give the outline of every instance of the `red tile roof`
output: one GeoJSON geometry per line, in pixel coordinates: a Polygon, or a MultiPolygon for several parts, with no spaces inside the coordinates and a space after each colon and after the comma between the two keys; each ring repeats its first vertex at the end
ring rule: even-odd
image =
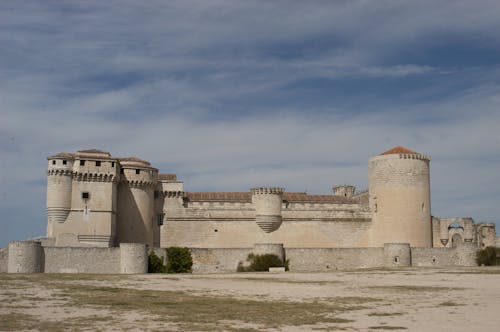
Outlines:
{"type": "Polygon", "coordinates": [[[74,154],[70,153],[61,152],[54,155],[48,157],[47,159],[58,159],[63,158],[72,159],[76,156],[74,154]]]}
{"type": "Polygon", "coordinates": [[[191,200],[196,201],[234,201],[251,202],[251,192],[186,192],[184,196],[191,200]]]}
{"type": "MultiPolygon", "coordinates": [[[[190,200],[195,201],[216,201],[221,202],[225,201],[232,202],[251,202],[252,198],[252,194],[249,192],[187,192],[183,195],[190,200]]],[[[285,192],[283,195],[283,200],[293,203],[336,203],[353,204],[358,202],[356,199],[334,195],[308,195],[307,193],[299,192],[285,192]]]]}
{"type": "Polygon", "coordinates": [[[395,147],[380,154],[380,155],[399,154],[418,154],[417,152],[410,150],[401,146],[397,146],[395,147]]]}
{"type": "Polygon", "coordinates": [[[87,149],[85,150],[80,150],[76,152],[80,153],[84,153],[84,154],[88,153],[105,154],[109,156],[111,156],[111,154],[109,152],[97,149],[87,149]]]}
{"type": "Polygon", "coordinates": [[[124,162],[133,162],[142,163],[148,165],[152,165],[147,161],[137,157],[125,157],[123,158],[117,158],[119,161],[124,162]]]}

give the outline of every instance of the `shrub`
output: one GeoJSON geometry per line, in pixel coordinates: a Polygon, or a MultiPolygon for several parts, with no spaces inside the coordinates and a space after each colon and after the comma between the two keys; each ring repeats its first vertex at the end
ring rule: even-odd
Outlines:
{"type": "Polygon", "coordinates": [[[163,273],[167,272],[166,266],[163,263],[162,258],[158,256],[151,250],[148,257],[148,273],[163,273]]]}
{"type": "Polygon", "coordinates": [[[168,259],[166,267],[166,273],[190,273],[193,263],[191,254],[189,248],[183,247],[168,247],[167,250],[167,255],[168,259]]]}
{"type": "Polygon", "coordinates": [[[492,266],[496,265],[500,265],[500,261],[497,258],[498,255],[500,255],[500,248],[496,248],[490,246],[483,249],[478,250],[476,256],[476,261],[478,265],[492,266]]]}
{"type": "Polygon", "coordinates": [[[286,270],[288,270],[288,261],[285,262],[276,255],[271,254],[256,255],[252,253],[247,256],[247,261],[250,262],[249,266],[244,266],[241,262],[238,264],[237,271],[240,272],[250,272],[269,271],[269,267],[285,267],[286,270]]]}

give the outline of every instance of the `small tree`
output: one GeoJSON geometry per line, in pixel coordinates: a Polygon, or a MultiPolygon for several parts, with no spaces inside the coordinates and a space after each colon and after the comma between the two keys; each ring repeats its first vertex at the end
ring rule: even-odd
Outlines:
{"type": "Polygon", "coordinates": [[[490,246],[483,249],[478,250],[476,256],[476,261],[478,265],[492,266],[497,265],[500,263],[497,258],[497,254],[500,253],[500,249],[490,246]]]}
{"type": "Polygon", "coordinates": [[[151,250],[148,257],[148,273],[163,273],[167,272],[166,266],[164,265],[161,257],[157,256],[153,250],[151,250]]]}
{"type": "Polygon", "coordinates": [[[248,255],[247,260],[250,264],[249,266],[245,266],[240,262],[237,268],[237,272],[252,272],[269,271],[269,267],[284,267],[288,272],[288,261],[284,261],[275,254],[268,254],[256,255],[252,253],[248,255]]]}
{"type": "Polygon", "coordinates": [[[166,268],[167,273],[188,273],[192,272],[192,264],[193,266],[192,257],[189,248],[183,247],[168,247],[167,250],[167,255],[168,259],[167,263],[166,268]]]}

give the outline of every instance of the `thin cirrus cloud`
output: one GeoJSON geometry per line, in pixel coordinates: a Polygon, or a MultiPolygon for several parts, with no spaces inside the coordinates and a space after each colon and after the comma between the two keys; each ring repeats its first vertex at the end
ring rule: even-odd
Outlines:
{"type": "Polygon", "coordinates": [[[44,234],[45,221],[44,202],[46,156],[61,151],[73,151],[84,148],[103,148],[118,156],[136,155],[149,160],[162,171],[177,173],[188,190],[246,190],[255,185],[280,185],[291,191],[329,193],[333,184],[351,183],[362,189],[367,187],[367,158],[399,144],[432,156],[432,212],[439,216],[471,216],[480,221],[500,221],[499,190],[500,143],[497,132],[500,101],[500,21],[500,5],[495,1],[423,1],[407,3],[396,1],[312,1],[217,1],[109,1],[1,3],[0,10],[0,131],[1,171],[0,208],[2,213],[0,247],[11,240],[44,234]]]}

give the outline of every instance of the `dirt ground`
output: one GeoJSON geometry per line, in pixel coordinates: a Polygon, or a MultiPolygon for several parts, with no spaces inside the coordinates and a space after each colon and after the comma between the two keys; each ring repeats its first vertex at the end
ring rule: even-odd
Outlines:
{"type": "Polygon", "coordinates": [[[22,274],[0,274],[0,331],[247,331],[368,331],[391,330],[426,331],[500,331],[500,268],[478,267],[471,268],[435,269],[411,268],[393,270],[364,270],[327,273],[250,273],[191,275],[154,274],[144,275],[22,274]]]}

